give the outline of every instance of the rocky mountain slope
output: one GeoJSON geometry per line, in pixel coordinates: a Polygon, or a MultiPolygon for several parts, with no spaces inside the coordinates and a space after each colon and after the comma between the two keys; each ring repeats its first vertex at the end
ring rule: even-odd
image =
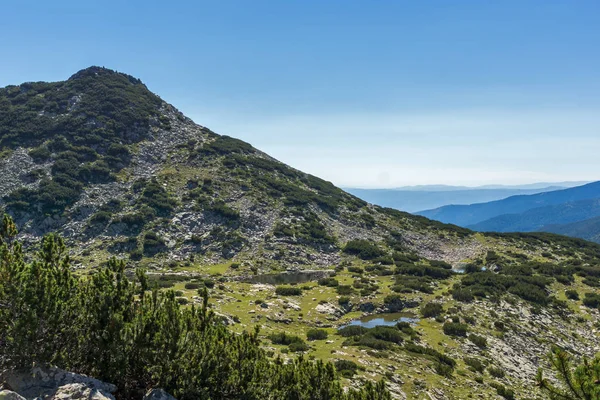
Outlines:
{"type": "Polygon", "coordinates": [[[369,204],[320,179],[287,166],[242,141],[217,134],[191,121],[151,92],[136,78],[103,68],[93,67],[80,71],[64,82],[23,84],[0,89],[0,207],[15,218],[25,246],[36,245],[43,234],[56,231],[66,238],[72,253],[72,265],[78,274],[94,273],[96,267],[112,256],[126,259],[128,271],[145,266],[150,283],[172,290],[181,306],[202,302],[199,291],[209,291],[211,308],[237,333],[261,327],[260,342],[275,358],[291,359],[296,352],[335,362],[348,387],[383,378],[396,398],[433,399],[494,398],[540,398],[530,390],[535,372],[553,343],[580,355],[591,355],[600,349],[598,337],[600,246],[582,240],[542,233],[516,234],[484,234],[369,204]],[[383,313],[405,323],[389,328],[343,330],[345,325],[383,313]]]}
{"type": "Polygon", "coordinates": [[[14,216],[26,241],[34,241],[47,232],[58,231],[77,249],[80,260],[104,259],[112,255],[128,255],[133,262],[155,261],[160,263],[189,260],[206,263],[217,263],[229,259],[244,261],[260,260],[261,265],[326,266],[340,261],[341,250],[350,239],[367,239],[385,248],[402,246],[427,257],[456,263],[483,253],[486,249],[471,233],[452,226],[445,226],[395,211],[372,206],[320,179],[284,165],[242,141],[217,134],[195,123],[153,94],[138,79],[100,67],[91,67],[77,73],[66,81],[53,83],[36,82],[0,89],[0,206],[14,216]]]}

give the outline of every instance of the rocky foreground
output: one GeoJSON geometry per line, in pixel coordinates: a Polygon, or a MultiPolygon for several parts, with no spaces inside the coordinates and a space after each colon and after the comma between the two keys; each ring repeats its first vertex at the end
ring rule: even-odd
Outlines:
{"type": "MultiPolygon", "coordinates": [[[[96,379],[55,368],[47,368],[35,367],[28,371],[5,371],[0,376],[1,387],[4,389],[0,391],[0,400],[76,400],[115,400],[114,394],[117,389],[115,385],[103,382],[96,379]]],[[[151,389],[143,396],[141,400],[176,400],[162,389],[151,389]]]]}

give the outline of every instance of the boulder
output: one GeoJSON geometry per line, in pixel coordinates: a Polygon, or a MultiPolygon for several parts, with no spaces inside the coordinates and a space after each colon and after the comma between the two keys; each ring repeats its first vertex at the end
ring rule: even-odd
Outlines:
{"type": "Polygon", "coordinates": [[[320,304],[316,306],[316,311],[320,313],[329,315],[334,318],[335,321],[345,314],[344,313],[343,310],[329,303],[323,303],[325,304],[320,304]]]}
{"type": "Polygon", "coordinates": [[[112,394],[117,389],[115,385],[103,382],[86,376],[65,371],[58,368],[48,368],[34,367],[30,370],[10,371],[4,372],[0,378],[5,384],[15,392],[26,398],[35,398],[39,397],[47,399],[76,399],[103,400],[110,399],[114,400],[112,394]]]}
{"type": "Polygon", "coordinates": [[[44,399],[48,400],[116,400],[112,394],[87,386],[82,383],[72,383],[58,387],[54,393],[44,399]]]}

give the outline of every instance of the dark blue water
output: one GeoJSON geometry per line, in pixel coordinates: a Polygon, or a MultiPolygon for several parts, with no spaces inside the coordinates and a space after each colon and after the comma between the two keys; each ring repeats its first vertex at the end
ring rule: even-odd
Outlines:
{"type": "Polygon", "coordinates": [[[340,327],[340,329],[346,326],[355,325],[362,326],[366,328],[372,328],[378,326],[395,326],[399,322],[407,322],[412,324],[416,324],[419,320],[414,314],[410,313],[391,313],[387,314],[378,314],[369,316],[359,319],[353,320],[346,324],[340,327]]]}

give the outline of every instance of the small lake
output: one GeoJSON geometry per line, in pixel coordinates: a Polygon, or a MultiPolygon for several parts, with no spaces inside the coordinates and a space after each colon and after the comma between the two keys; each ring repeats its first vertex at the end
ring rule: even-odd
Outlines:
{"type": "Polygon", "coordinates": [[[399,322],[407,322],[412,324],[416,324],[419,320],[415,314],[407,312],[400,313],[392,313],[378,314],[372,315],[358,319],[353,320],[346,324],[340,327],[340,329],[346,326],[362,326],[366,328],[372,328],[378,326],[395,326],[399,322]]]}

